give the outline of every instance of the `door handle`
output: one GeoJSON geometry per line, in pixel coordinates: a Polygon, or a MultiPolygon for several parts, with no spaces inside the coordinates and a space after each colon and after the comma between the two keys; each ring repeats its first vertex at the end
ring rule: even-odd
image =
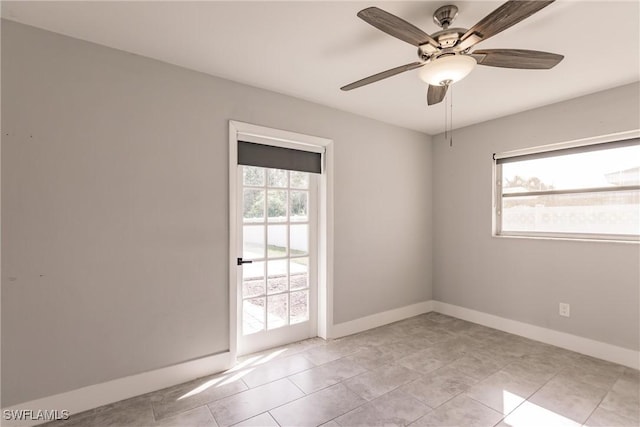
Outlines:
{"type": "Polygon", "coordinates": [[[237,265],[239,266],[245,264],[249,264],[253,262],[252,260],[244,260],[241,258],[237,258],[237,265]]]}

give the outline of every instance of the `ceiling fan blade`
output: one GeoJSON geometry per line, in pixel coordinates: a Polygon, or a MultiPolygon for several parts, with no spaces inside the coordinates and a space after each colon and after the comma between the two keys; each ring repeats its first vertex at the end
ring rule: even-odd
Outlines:
{"type": "Polygon", "coordinates": [[[448,89],[448,85],[440,86],[429,85],[427,92],[427,105],[433,105],[439,103],[444,99],[448,89]]]}
{"type": "Polygon", "coordinates": [[[358,12],[357,16],[371,25],[388,34],[415,46],[419,46],[426,43],[433,45],[435,47],[439,47],[439,43],[423,31],[404,20],[394,15],[376,7],[369,7],[358,12]]]}
{"type": "Polygon", "coordinates": [[[404,65],[381,72],[357,81],[342,87],[340,89],[344,91],[348,91],[387,78],[406,71],[421,67],[425,63],[419,62],[414,62],[409,64],[404,65]]]}
{"type": "Polygon", "coordinates": [[[471,28],[462,36],[459,46],[463,49],[470,47],[483,40],[485,40],[501,32],[523,20],[537,12],[555,1],[556,0],[531,0],[527,1],[521,0],[509,0],[485,17],[471,28]]]}
{"type": "Polygon", "coordinates": [[[564,57],[563,55],[539,51],[516,49],[488,49],[484,50],[475,50],[472,55],[480,65],[508,68],[527,69],[551,69],[561,61],[564,57]]]}

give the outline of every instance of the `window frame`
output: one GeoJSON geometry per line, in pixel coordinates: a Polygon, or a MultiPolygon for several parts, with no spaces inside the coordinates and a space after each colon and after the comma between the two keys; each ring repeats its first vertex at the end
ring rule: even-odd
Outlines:
{"type": "MultiPolygon", "coordinates": [[[[623,143],[628,140],[640,138],[640,129],[629,131],[560,143],[493,154],[493,178],[492,235],[495,237],[570,240],[601,241],[608,241],[630,243],[640,243],[640,235],[632,235],[593,233],[552,232],[526,231],[502,231],[502,207],[503,203],[502,170],[500,159],[504,159],[550,153],[573,149],[585,148],[584,152],[599,149],[591,146],[608,144],[623,143]]],[[[640,185],[624,185],[626,186],[611,187],[559,190],[545,190],[525,193],[509,193],[508,197],[565,194],[595,193],[602,192],[632,190],[640,190],[640,185]]]]}

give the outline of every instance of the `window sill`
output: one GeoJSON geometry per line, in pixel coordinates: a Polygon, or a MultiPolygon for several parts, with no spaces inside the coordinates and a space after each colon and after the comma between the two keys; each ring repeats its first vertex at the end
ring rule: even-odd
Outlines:
{"type": "Polygon", "coordinates": [[[640,244],[640,240],[627,240],[603,238],[572,237],[568,236],[540,236],[522,235],[500,234],[492,234],[492,238],[505,239],[511,239],[538,240],[565,241],[576,242],[599,243],[612,243],[617,244],[638,245],[640,244]]]}

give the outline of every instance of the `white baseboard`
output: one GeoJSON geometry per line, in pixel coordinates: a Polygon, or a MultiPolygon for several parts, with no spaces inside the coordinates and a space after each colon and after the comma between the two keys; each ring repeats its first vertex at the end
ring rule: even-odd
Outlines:
{"type": "Polygon", "coordinates": [[[31,410],[35,413],[39,410],[67,410],[71,415],[104,405],[164,388],[223,371],[230,368],[233,362],[231,353],[227,351],[222,353],[204,357],[175,365],[106,382],[89,386],[63,393],[15,405],[2,410],[2,426],[30,426],[43,423],[48,420],[36,420],[14,421],[5,419],[5,411],[24,410],[31,410]]]}
{"type": "Polygon", "coordinates": [[[378,313],[346,322],[333,325],[331,329],[330,338],[337,338],[357,333],[398,321],[421,314],[429,312],[433,310],[433,301],[429,300],[407,306],[378,313]]]}
{"type": "Polygon", "coordinates": [[[640,352],[606,343],[578,336],[521,322],[450,304],[433,300],[433,311],[452,316],[461,319],[531,339],[619,364],[636,369],[640,369],[640,352]]]}

